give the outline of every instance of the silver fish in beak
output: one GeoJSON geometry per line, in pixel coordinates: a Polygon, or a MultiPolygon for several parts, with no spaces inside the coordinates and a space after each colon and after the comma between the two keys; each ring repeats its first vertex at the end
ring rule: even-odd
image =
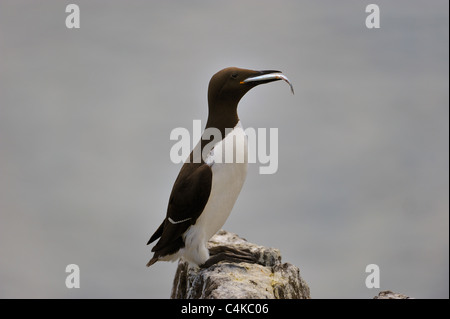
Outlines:
{"type": "Polygon", "coordinates": [[[292,84],[288,78],[285,75],[278,71],[261,71],[262,72],[259,72],[263,74],[250,77],[241,82],[242,83],[240,84],[253,82],[266,83],[279,80],[282,80],[289,84],[292,94],[294,94],[294,89],[292,84]]]}

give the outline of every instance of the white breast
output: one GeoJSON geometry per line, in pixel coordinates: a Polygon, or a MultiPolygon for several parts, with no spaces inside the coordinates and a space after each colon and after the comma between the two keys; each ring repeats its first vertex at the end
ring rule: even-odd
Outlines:
{"type": "Polygon", "coordinates": [[[212,168],[212,187],[209,199],[201,215],[197,220],[195,225],[191,226],[185,234],[185,258],[197,264],[202,264],[209,258],[209,254],[206,248],[206,242],[223,226],[229,215],[234,205],[241,190],[247,174],[248,158],[248,154],[247,137],[239,121],[235,128],[222,140],[216,144],[205,161],[212,168]],[[228,152],[235,150],[233,156],[228,152]]]}

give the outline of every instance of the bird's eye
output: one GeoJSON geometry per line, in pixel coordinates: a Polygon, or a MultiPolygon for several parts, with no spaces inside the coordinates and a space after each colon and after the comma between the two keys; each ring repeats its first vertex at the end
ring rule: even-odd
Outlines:
{"type": "Polygon", "coordinates": [[[236,79],[238,76],[238,74],[236,73],[234,73],[230,76],[234,79],[236,79]]]}

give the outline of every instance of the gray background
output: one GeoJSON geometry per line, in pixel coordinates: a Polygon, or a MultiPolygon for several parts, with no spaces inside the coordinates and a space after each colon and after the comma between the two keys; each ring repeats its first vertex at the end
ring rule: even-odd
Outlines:
{"type": "Polygon", "coordinates": [[[168,298],[176,264],[159,262],[148,270],[145,265],[151,255],[147,240],[164,217],[169,193],[181,165],[170,162],[170,131],[176,127],[192,128],[192,119],[207,120],[206,90],[212,74],[226,66],[282,70],[293,82],[297,95],[291,95],[287,84],[279,82],[261,86],[248,93],[240,103],[239,114],[244,127],[279,127],[279,169],[275,175],[258,175],[258,164],[251,165],[245,186],[224,228],[259,244],[280,248],[284,260],[297,265],[311,288],[312,298],[370,298],[380,290],[365,288],[365,265],[375,263],[381,268],[381,287],[419,298],[449,298],[449,184],[448,1],[376,1],[381,10],[381,30],[370,30],[365,27],[365,7],[370,1],[158,1],[76,1],[81,10],[81,30],[65,29],[65,1],[0,1],[0,297],[103,298],[168,298]],[[65,288],[65,265],[77,263],[81,270],[81,289],[65,288]]]}

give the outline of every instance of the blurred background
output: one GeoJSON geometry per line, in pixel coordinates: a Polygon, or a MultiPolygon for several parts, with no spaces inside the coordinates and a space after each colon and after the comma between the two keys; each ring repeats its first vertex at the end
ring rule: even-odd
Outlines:
{"type": "Polygon", "coordinates": [[[372,2],[356,1],[190,1],[75,1],[81,9],[81,29],[67,29],[65,25],[67,1],[0,1],[0,298],[168,298],[177,264],[160,262],[149,269],[144,266],[152,254],[146,242],[164,218],[170,190],[181,166],[170,161],[170,131],[178,126],[192,130],[192,120],[201,118],[203,126],[207,117],[207,88],[210,77],[225,66],[282,70],[294,84],[296,93],[293,97],[286,83],[278,82],[253,89],[240,102],[239,115],[244,127],[279,128],[279,166],[276,175],[258,175],[259,164],[250,165],[247,181],[224,229],[234,232],[252,242],[281,249],[283,261],[295,264],[310,287],[312,298],[370,298],[387,289],[418,298],[449,298],[449,3],[445,1],[377,1],[381,12],[381,29],[367,29],[365,7],[372,2]],[[369,289],[365,287],[366,265],[374,263],[381,268],[381,289],[369,289]],[[80,266],[81,289],[67,289],[65,267],[73,263],[80,266]]]}

